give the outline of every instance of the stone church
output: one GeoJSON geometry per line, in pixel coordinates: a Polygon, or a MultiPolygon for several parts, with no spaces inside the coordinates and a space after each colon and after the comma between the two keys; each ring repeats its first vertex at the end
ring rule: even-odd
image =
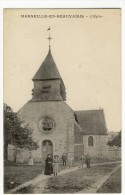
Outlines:
{"type": "MultiPolygon", "coordinates": [[[[19,111],[18,113],[21,119],[27,123],[33,130],[33,135],[34,139],[38,141],[39,145],[38,149],[32,152],[33,157],[35,162],[44,161],[48,153],[49,154],[53,155],[57,154],[61,157],[64,152],[69,160],[70,157],[74,160],[78,160],[80,158],[81,154],[85,154],[89,153],[90,156],[96,158],[106,158],[107,144],[107,131],[104,113],[103,109],[93,110],[89,110],[75,111],[67,105],[66,100],[66,89],[63,81],[52,55],[51,50],[49,45],[49,51],[42,64],[36,73],[33,78],[34,87],[32,91],[32,99],[27,102],[19,111]]],[[[20,151],[19,156],[20,161],[27,161],[29,156],[25,151],[20,151]]]]}

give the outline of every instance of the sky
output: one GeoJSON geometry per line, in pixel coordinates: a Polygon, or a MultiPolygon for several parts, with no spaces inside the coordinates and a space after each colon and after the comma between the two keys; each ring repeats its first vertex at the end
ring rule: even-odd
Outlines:
{"type": "Polygon", "coordinates": [[[18,111],[26,102],[32,98],[31,91],[33,88],[33,84],[32,79],[36,72],[48,53],[48,41],[47,39],[49,31],[47,31],[48,27],[51,27],[51,48],[52,54],[65,85],[67,96],[67,104],[74,110],[90,110],[104,108],[106,123],[108,131],[121,131],[121,20],[120,9],[5,9],[4,12],[4,102],[11,106],[14,111],[18,111]]]}

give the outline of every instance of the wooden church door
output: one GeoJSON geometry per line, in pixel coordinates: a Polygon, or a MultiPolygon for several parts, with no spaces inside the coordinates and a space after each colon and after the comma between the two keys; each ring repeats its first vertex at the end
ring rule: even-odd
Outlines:
{"type": "Polygon", "coordinates": [[[49,140],[44,140],[42,144],[42,159],[44,162],[48,154],[50,154],[52,158],[53,156],[53,145],[51,141],[49,140]]]}
{"type": "Polygon", "coordinates": [[[74,149],[74,156],[75,160],[79,160],[82,154],[84,155],[84,145],[82,144],[75,144],[74,149]]]}

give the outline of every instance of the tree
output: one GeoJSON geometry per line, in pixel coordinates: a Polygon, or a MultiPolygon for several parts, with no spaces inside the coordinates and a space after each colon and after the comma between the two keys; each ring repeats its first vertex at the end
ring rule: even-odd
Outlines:
{"type": "Polygon", "coordinates": [[[23,128],[21,125],[20,130],[17,131],[17,130],[12,133],[12,140],[13,138],[12,143],[15,147],[16,145],[15,155],[14,162],[16,162],[17,152],[19,151],[16,149],[20,149],[24,148],[29,150],[30,151],[38,149],[39,146],[36,140],[35,142],[32,137],[32,129],[27,125],[26,124],[23,128]]]}
{"type": "Polygon", "coordinates": [[[36,140],[35,142],[32,137],[32,130],[29,126],[29,125],[21,121],[17,113],[13,112],[12,108],[10,107],[6,104],[4,104],[4,159],[7,160],[8,160],[8,144],[11,144],[15,146],[15,156],[14,160],[16,163],[17,149],[18,148],[24,148],[30,150],[28,151],[35,150],[39,147],[39,146],[36,140]]]}
{"type": "Polygon", "coordinates": [[[108,141],[107,145],[112,146],[116,146],[121,147],[121,130],[118,135],[111,141],[108,141]]]}
{"type": "Polygon", "coordinates": [[[17,118],[11,107],[10,107],[6,104],[4,104],[4,159],[7,160],[8,158],[8,144],[11,144],[12,140],[12,132],[15,128],[16,127],[15,123],[16,125],[16,120],[17,118]]]}

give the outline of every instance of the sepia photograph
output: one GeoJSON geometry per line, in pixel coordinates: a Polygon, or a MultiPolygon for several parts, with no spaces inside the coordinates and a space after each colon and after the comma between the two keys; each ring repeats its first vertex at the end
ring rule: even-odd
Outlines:
{"type": "Polygon", "coordinates": [[[121,118],[121,32],[121,8],[97,8],[65,9],[19,8],[6,8],[3,11],[3,85],[4,95],[3,99],[4,123],[3,137],[4,143],[4,194],[73,194],[100,193],[121,193],[122,184],[121,179],[121,153],[122,149],[121,142],[122,129],[121,118]]]}

